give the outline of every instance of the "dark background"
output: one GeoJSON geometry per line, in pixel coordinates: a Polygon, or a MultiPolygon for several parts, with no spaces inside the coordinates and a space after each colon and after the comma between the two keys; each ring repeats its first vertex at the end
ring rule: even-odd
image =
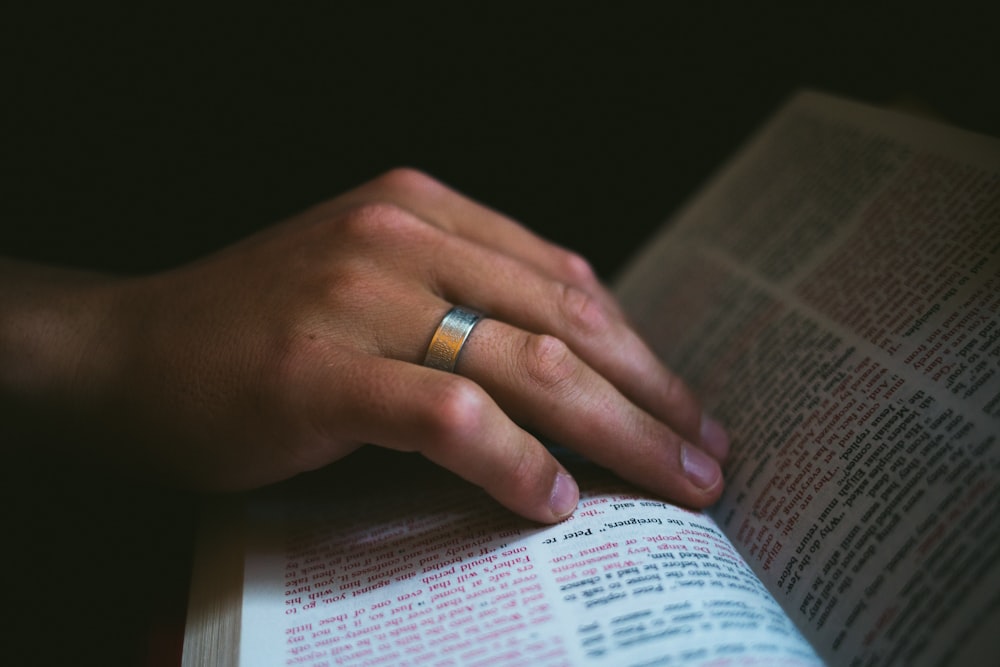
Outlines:
{"type": "MultiPolygon", "coordinates": [[[[916,104],[968,129],[1000,135],[998,18],[973,4],[942,3],[933,11],[905,3],[759,9],[734,3],[661,3],[655,8],[571,3],[492,6],[359,4],[310,9],[246,2],[229,7],[94,8],[87,3],[0,10],[0,254],[124,273],[155,271],[199,256],[398,165],[416,166],[588,256],[607,279],[645,237],[689,196],[762,120],[793,91],[807,85],[871,102],[916,104]]],[[[4,654],[15,663],[129,664],[176,660],[176,628],[183,606],[197,498],[180,491],[147,487],[142,480],[124,480],[30,439],[2,464],[6,540],[4,654]]]]}
{"type": "Polygon", "coordinates": [[[97,10],[82,2],[59,9],[46,5],[4,16],[0,158],[0,253],[126,272],[156,270],[203,254],[398,165],[416,166],[590,257],[600,272],[608,277],[649,232],[678,206],[788,94],[804,85],[878,103],[916,100],[969,130],[1000,134],[1000,23],[983,9],[954,3],[922,11],[911,4],[756,9],[735,3],[642,3],[609,9],[605,3],[537,3],[472,9],[458,5],[368,3],[319,11],[247,1],[224,10],[217,7],[97,10]]]}

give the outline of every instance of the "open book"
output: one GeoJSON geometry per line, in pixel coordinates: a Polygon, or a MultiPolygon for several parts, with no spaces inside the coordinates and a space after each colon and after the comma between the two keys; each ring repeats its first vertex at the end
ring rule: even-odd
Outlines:
{"type": "Polygon", "coordinates": [[[979,664],[1000,657],[1000,141],[814,93],[801,93],[785,106],[635,260],[617,283],[618,294],[643,335],[672,368],[685,377],[734,438],[724,498],[707,513],[688,512],[638,491],[585,461],[566,458],[582,489],[579,509],[563,524],[544,528],[511,515],[475,488],[415,457],[371,451],[218,509],[196,564],[184,651],[185,664],[294,665],[904,665],[979,664]]]}

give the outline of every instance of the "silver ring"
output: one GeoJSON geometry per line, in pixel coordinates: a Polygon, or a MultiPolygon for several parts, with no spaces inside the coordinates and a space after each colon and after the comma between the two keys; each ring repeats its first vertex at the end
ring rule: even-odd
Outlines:
{"type": "Polygon", "coordinates": [[[459,356],[464,345],[474,327],[484,317],[479,312],[459,306],[454,306],[442,319],[430,342],[423,364],[424,366],[449,372],[453,372],[459,356]]]}

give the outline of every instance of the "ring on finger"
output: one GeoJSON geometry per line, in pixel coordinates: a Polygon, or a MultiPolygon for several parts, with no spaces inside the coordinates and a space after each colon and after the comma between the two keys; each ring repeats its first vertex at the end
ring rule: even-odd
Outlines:
{"type": "Polygon", "coordinates": [[[448,311],[442,319],[435,332],[428,347],[423,364],[424,366],[453,373],[463,347],[476,324],[482,319],[483,315],[477,311],[460,306],[455,306],[448,311]]]}

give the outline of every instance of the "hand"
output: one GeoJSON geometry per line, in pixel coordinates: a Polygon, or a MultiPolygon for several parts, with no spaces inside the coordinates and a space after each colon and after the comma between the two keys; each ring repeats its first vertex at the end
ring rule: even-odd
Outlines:
{"type": "Polygon", "coordinates": [[[421,454],[481,487],[511,510],[541,522],[559,521],[575,508],[579,489],[566,471],[530,433],[541,433],[652,491],[691,507],[705,506],[718,498],[723,484],[718,463],[728,454],[728,440],[720,427],[707,418],[685,385],[663,367],[626,323],[614,300],[581,258],[542,240],[512,221],[461,196],[417,171],[397,170],[193,264],[156,275],[125,279],[93,278],[74,288],[72,303],[87,313],[74,328],[80,335],[62,345],[58,363],[68,370],[47,374],[61,399],[124,445],[114,455],[207,489],[239,489],[262,485],[329,464],[366,443],[421,454]],[[454,303],[489,314],[471,333],[453,375],[420,365],[437,324],[454,303]]]}

